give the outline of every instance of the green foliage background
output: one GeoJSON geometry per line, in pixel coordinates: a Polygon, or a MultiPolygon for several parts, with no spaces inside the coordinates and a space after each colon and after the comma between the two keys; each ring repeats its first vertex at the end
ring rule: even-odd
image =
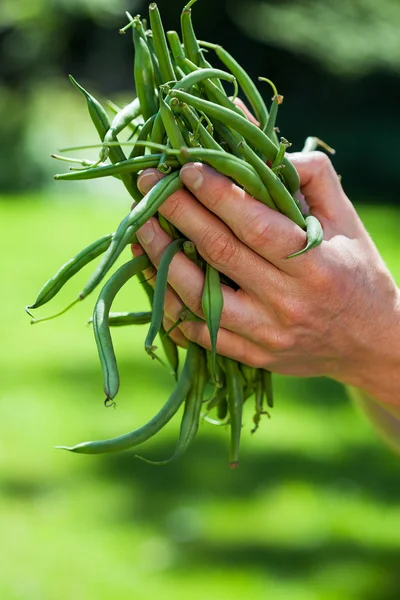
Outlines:
{"type": "MultiPolygon", "coordinates": [[[[133,95],[131,38],[117,36],[118,28],[125,23],[122,11],[144,12],[144,3],[120,0],[3,0],[0,5],[0,105],[1,129],[0,160],[1,276],[2,285],[0,423],[0,598],[7,600],[100,600],[108,598],[235,599],[250,597],[260,600],[397,600],[400,592],[400,490],[398,457],[390,453],[349,403],[341,386],[324,379],[275,378],[276,404],[271,420],[265,420],[256,436],[250,437],[252,409],[246,409],[241,466],[235,473],[227,470],[227,431],[204,424],[191,451],[177,464],[156,469],[134,460],[131,453],[102,457],[81,457],[53,450],[54,445],[116,435],[142,424],[162,404],[172,385],[169,375],[145,356],[142,348],[145,328],[116,331],[116,347],[123,377],[117,410],[103,408],[100,369],[91,330],[84,326],[93,306],[91,299],[57,321],[31,327],[23,308],[58,266],[92,240],[113,229],[126,212],[128,200],[117,183],[71,184],[53,181],[52,174],[61,168],[47,157],[60,146],[96,141],[84,104],[66,79],[69,72],[103,99],[110,97],[123,102],[133,95]]],[[[193,10],[198,36],[222,43],[256,76],[262,74],[272,78],[286,98],[281,113],[281,130],[299,149],[305,136],[316,133],[338,149],[335,164],[367,227],[396,278],[400,282],[397,142],[399,135],[399,46],[394,35],[400,24],[399,5],[396,0],[228,2],[200,0],[193,10]]],[[[146,447],[147,456],[164,458],[172,453],[180,418],[146,447]]],[[[119,299],[115,309],[146,309],[146,301],[134,281],[119,299]]],[[[182,1],[159,2],[167,28],[177,27],[182,1]]],[[[73,298],[88,272],[64,291],[52,308],[60,308],[73,298]]]]}

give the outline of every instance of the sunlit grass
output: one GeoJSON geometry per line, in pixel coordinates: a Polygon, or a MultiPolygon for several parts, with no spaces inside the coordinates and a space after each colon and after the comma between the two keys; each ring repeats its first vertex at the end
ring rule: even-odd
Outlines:
{"type": "MultiPolygon", "coordinates": [[[[382,446],[369,427],[351,407],[341,386],[323,379],[276,378],[276,405],[271,420],[265,419],[255,437],[250,435],[252,409],[246,409],[240,469],[236,473],[227,469],[227,431],[203,424],[193,448],[179,463],[156,469],[134,460],[131,453],[102,457],[77,456],[53,449],[54,445],[116,435],[133,429],[154,414],[174,385],[168,373],[143,353],[144,327],[121,329],[115,333],[117,355],[121,365],[122,386],[116,410],[104,408],[100,368],[91,330],[86,324],[94,301],[90,298],[57,321],[30,326],[23,306],[32,301],[41,284],[70,256],[117,225],[125,210],[122,203],[91,199],[85,202],[74,197],[69,202],[37,198],[7,198],[0,203],[2,271],[0,434],[0,598],[7,600],[97,600],[132,597],[145,600],[160,597],[181,600],[268,598],[275,600],[390,600],[398,597],[398,562],[400,555],[400,493],[398,459],[382,446]]],[[[360,213],[392,272],[400,280],[399,247],[395,208],[360,207],[360,213]]],[[[154,457],[167,458],[173,451],[179,422],[177,418],[157,439],[148,443],[142,453],[154,457]]],[[[118,299],[116,309],[146,309],[146,299],[134,281],[118,299]]],[[[58,310],[74,298],[91,270],[72,282],[43,314],[58,310]]]]}

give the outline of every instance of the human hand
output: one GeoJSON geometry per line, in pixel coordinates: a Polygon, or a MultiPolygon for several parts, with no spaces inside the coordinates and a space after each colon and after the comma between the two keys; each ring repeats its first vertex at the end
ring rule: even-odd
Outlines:
{"type": "MultiPolygon", "coordinates": [[[[319,247],[291,260],[285,257],[305,246],[305,233],[289,219],[252,198],[228,179],[201,163],[185,165],[181,170],[181,178],[187,188],[174,194],[161,207],[160,212],[196,245],[198,251],[205,260],[238,284],[239,291],[222,285],[225,302],[217,348],[219,353],[252,366],[264,368],[277,373],[300,376],[326,376],[363,389],[381,401],[400,405],[400,298],[398,289],[345,193],[328,157],[318,151],[308,154],[292,154],[291,159],[299,172],[302,192],[312,214],[320,220],[324,230],[324,241],[319,247]]],[[[203,271],[182,254],[178,254],[171,264],[165,310],[167,317],[173,322],[177,320],[184,304],[201,317],[201,297],[204,279],[203,271]]],[[[138,232],[138,239],[156,267],[171,239],[161,229],[154,218],[138,232]]],[[[210,341],[206,325],[198,322],[183,322],[174,338],[183,344],[186,337],[209,349],[210,341]]],[[[158,171],[145,171],[138,180],[141,191],[146,192],[163,176],[158,171]]],[[[142,252],[137,244],[133,249],[136,255],[142,252]]]]}

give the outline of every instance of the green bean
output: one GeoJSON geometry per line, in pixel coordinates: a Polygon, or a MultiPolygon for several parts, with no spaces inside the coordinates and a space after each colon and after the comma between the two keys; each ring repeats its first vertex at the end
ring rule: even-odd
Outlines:
{"type": "Polygon", "coordinates": [[[322,243],[323,239],[323,231],[322,226],[319,220],[315,217],[310,215],[306,217],[305,221],[306,223],[306,234],[307,242],[305,248],[288,256],[287,259],[292,258],[303,254],[313,248],[317,247],[322,243]]]}
{"type": "Polygon", "coordinates": [[[262,97],[254,83],[248,74],[234,58],[222,47],[216,44],[200,41],[199,44],[204,47],[213,49],[221,61],[235,76],[258,120],[262,129],[265,127],[268,119],[268,111],[262,97]]]}
{"type": "MultiPolygon", "coordinates": [[[[111,100],[107,100],[106,104],[115,115],[119,113],[122,109],[122,108],[112,101],[111,100]]],[[[137,130],[140,123],[138,123],[139,119],[142,121],[141,117],[134,119],[132,122],[127,124],[127,128],[129,128],[130,129],[132,134],[135,134],[137,130]]]]}
{"type": "Polygon", "coordinates": [[[173,374],[176,380],[178,378],[179,362],[179,355],[177,345],[169,335],[169,332],[166,332],[163,325],[161,323],[159,332],[162,346],[168,362],[171,368],[173,374]]]}
{"type": "Polygon", "coordinates": [[[217,407],[217,414],[218,418],[222,421],[227,418],[228,412],[228,403],[227,398],[226,396],[221,398],[219,403],[217,407]]]}
{"type": "Polygon", "coordinates": [[[155,337],[159,333],[162,323],[164,311],[164,305],[167,288],[168,272],[170,264],[176,254],[183,249],[184,239],[180,239],[172,241],[164,252],[159,264],[157,272],[156,284],[153,305],[153,313],[151,323],[145,342],[145,351],[154,358],[155,356],[154,352],[157,348],[153,344],[155,337]]]}
{"type": "Polygon", "coordinates": [[[170,57],[165,35],[160,14],[156,4],[152,3],[149,7],[150,23],[152,29],[155,52],[160,66],[161,75],[164,83],[175,79],[175,75],[170,57]]]}
{"type": "Polygon", "coordinates": [[[182,236],[178,230],[160,213],[158,213],[158,219],[160,226],[163,230],[166,233],[173,239],[177,239],[182,237],[182,236]]]}
{"type": "MultiPolygon", "coordinates": [[[[214,408],[219,407],[220,403],[226,400],[227,391],[227,387],[224,384],[220,387],[216,386],[214,392],[212,396],[207,402],[207,412],[211,411],[214,408]]],[[[227,412],[225,415],[226,416],[227,412]]]]}
{"type": "Polygon", "coordinates": [[[105,252],[110,245],[113,234],[108,234],[92,243],[63,265],[43,286],[39,292],[37,297],[34,303],[25,308],[29,315],[29,309],[35,309],[45,304],[51,300],[74,275],[90,262],[105,252]]]}
{"type": "Polygon", "coordinates": [[[267,400],[267,405],[271,408],[273,408],[274,404],[273,394],[272,379],[272,375],[270,371],[266,370],[263,369],[261,373],[263,384],[264,392],[266,396],[267,400]]]}
{"type": "Polygon", "coordinates": [[[175,388],[167,401],[157,414],[147,423],[141,427],[131,432],[124,435],[106,440],[86,442],[71,447],[65,446],[57,446],[57,448],[64,449],[72,452],[84,454],[98,454],[114,452],[126,450],[139,445],[148,440],[161,430],[172,418],[177,412],[191,390],[193,380],[198,369],[199,361],[199,357],[201,350],[195,343],[189,342],[185,363],[175,388]]]}
{"type": "Polygon", "coordinates": [[[263,409],[264,395],[265,397],[264,391],[263,380],[261,375],[257,376],[256,389],[255,405],[256,411],[253,417],[254,427],[251,431],[251,434],[254,434],[258,430],[260,421],[263,414],[269,414],[263,409]]]}
{"type": "Polygon", "coordinates": [[[211,343],[212,363],[212,373],[214,381],[217,381],[216,366],[217,342],[217,336],[220,325],[223,308],[224,304],[224,300],[218,271],[207,263],[204,287],[202,295],[202,306],[210,336],[211,343]]]}
{"type": "Polygon", "coordinates": [[[229,468],[235,468],[238,466],[239,452],[242,423],[243,391],[239,368],[237,363],[231,359],[225,358],[224,360],[228,390],[228,404],[230,419],[231,432],[230,457],[229,468]]]}
{"type": "Polygon", "coordinates": [[[287,148],[289,148],[292,144],[282,137],[280,141],[280,145],[278,153],[276,158],[272,164],[271,169],[276,173],[281,167],[282,169],[282,162],[286,152],[287,148]]]}
{"type": "Polygon", "coordinates": [[[150,464],[157,465],[164,465],[174,461],[184,454],[194,439],[198,430],[200,419],[204,390],[207,383],[207,374],[204,355],[204,350],[200,349],[197,372],[194,377],[192,386],[188,396],[185,402],[185,406],[181,424],[178,442],[175,451],[171,458],[163,461],[153,461],[138,455],[134,456],[150,464]]]}
{"type": "Polygon", "coordinates": [[[186,54],[191,61],[197,65],[198,65],[200,52],[200,48],[198,43],[194,32],[193,27],[191,16],[191,6],[198,0],[191,0],[183,9],[181,15],[181,27],[183,43],[186,54]]]}
{"type": "MultiPolygon", "coordinates": [[[[145,122],[135,142],[141,141],[139,142],[146,141],[151,134],[156,116],[157,115],[153,115],[145,122]]],[[[134,157],[143,155],[145,151],[145,146],[135,145],[132,150],[129,156],[129,159],[136,158],[134,157]]]]}
{"type": "Polygon", "coordinates": [[[132,325],[139,325],[146,324],[150,323],[152,314],[151,310],[146,312],[129,312],[109,313],[108,323],[110,327],[118,327],[132,325]]]}
{"type": "Polygon", "coordinates": [[[144,120],[148,119],[157,112],[157,106],[155,94],[154,69],[149,49],[146,42],[140,34],[141,23],[139,19],[135,17],[132,29],[133,35],[133,40],[135,49],[134,66],[134,75],[136,91],[138,97],[144,120]]]}
{"type": "Polygon", "coordinates": [[[184,119],[193,132],[197,129],[200,140],[203,147],[209,149],[214,149],[219,151],[223,151],[223,149],[215,140],[206,127],[204,127],[195,113],[188,105],[180,102],[176,98],[172,98],[170,104],[172,109],[182,115],[184,119]]]}
{"type": "MultiPolygon", "coordinates": [[[[244,138],[249,140],[251,144],[259,149],[272,161],[277,157],[278,149],[272,141],[257,127],[245,118],[234,112],[224,107],[215,104],[206,100],[198,98],[179,90],[170,90],[171,97],[176,97],[180,100],[218,120],[222,121],[226,125],[239,132],[244,138]]],[[[286,157],[283,162],[285,166],[285,172],[284,177],[291,193],[297,192],[299,188],[299,178],[297,172],[291,162],[286,157]]]]}
{"type": "Polygon", "coordinates": [[[102,279],[117,259],[127,244],[131,243],[137,230],[156,213],[159,208],[168,197],[176,191],[184,187],[179,177],[179,173],[175,172],[168,175],[158,182],[134,208],[131,212],[121,223],[113,237],[111,244],[103,259],[79,295],[80,301],[89,295],[102,279]]]}
{"type": "Polygon", "coordinates": [[[178,33],[175,31],[168,31],[166,35],[167,35],[168,41],[176,66],[179,66],[185,75],[191,72],[188,68],[183,65],[179,65],[179,59],[183,56],[185,56],[185,52],[183,47],[182,47],[178,33]]]}
{"type": "MultiPolygon", "coordinates": [[[[164,99],[161,93],[160,98],[160,113],[163,123],[166,132],[170,143],[173,149],[178,149],[186,145],[184,138],[178,125],[174,115],[171,109],[164,99]]],[[[184,157],[178,156],[178,160],[181,165],[188,161],[184,157]]]]}
{"type": "MultiPolygon", "coordinates": [[[[161,158],[162,154],[150,154],[143,156],[134,157],[114,164],[84,169],[77,171],[64,173],[55,175],[53,179],[71,181],[93,179],[102,177],[119,175],[127,173],[138,173],[144,169],[157,167],[161,158]]],[[[173,166],[180,164],[175,160],[171,160],[171,156],[168,162],[173,166]]]]}
{"type": "Polygon", "coordinates": [[[152,61],[154,72],[154,79],[156,87],[159,88],[164,82],[161,73],[159,61],[156,53],[153,36],[153,32],[150,30],[145,31],[145,37],[150,53],[152,61]]]}
{"type": "Polygon", "coordinates": [[[267,123],[264,125],[263,130],[269,138],[276,142],[277,136],[276,137],[275,127],[278,110],[279,105],[281,105],[283,101],[284,97],[278,93],[275,84],[270,80],[264,77],[258,77],[259,81],[266,82],[270,84],[273,90],[274,94],[267,123]]]}
{"type": "Polygon", "coordinates": [[[164,142],[166,135],[165,129],[161,115],[159,110],[155,118],[151,135],[151,141],[154,143],[164,144],[164,142]]]}
{"type": "MultiPolygon", "coordinates": [[[[117,141],[117,135],[131,123],[136,118],[141,114],[141,107],[138,98],[136,98],[129,104],[120,110],[115,116],[104,138],[104,143],[117,141]]],[[[110,151],[110,147],[104,146],[100,155],[100,159],[103,163],[107,159],[110,151]]]]}
{"type": "Polygon", "coordinates": [[[127,281],[133,277],[138,271],[142,271],[150,266],[151,263],[147,255],[143,254],[120,267],[110,278],[101,291],[95,306],[93,314],[93,329],[102,369],[104,390],[107,401],[115,397],[119,388],[119,374],[108,322],[110,309],[116,295],[127,281]]]}
{"type": "Polygon", "coordinates": [[[154,295],[154,290],[152,286],[149,283],[144,273],[138,271],[137,276],[137,277],[144,291],[148,298],[150,306],[152,307],[153,303],[154,295]]]}
{"type": "Polygon", "coordinates": [[[183,249],[185,254],[190,260],[196,264],[198,264],[198,255],[196,247],[194,243],[190,241],[185,241],[183,245],[183,249]]]}
{"type": "MultiPolygon", "coordinates": [[[[210,80],[215,78],[219,81],[221,79],[231,82],[234,86],[234,98],[237,97],[238,90],[236,78],[227,72],[212,68],[202,69],[185,57],[180,57],[178,65],[186,65],[191,72],[192,73],[199,73],[199,81],[205,89],[205,94],[208,99],[237,113],[243,115],[242,111],[233,101],[229,99],[224,91],[222,92],[216,84],[210,80]],[[207,72],[213,73],[207,78],[207,72]]],[[[183,89],[179,84],[182,82],[178,82],[173,89],[183,89]]]]}
{"type": "MultiPolygon", "coordinates": [[[[106,113],[100,103],[81,86],[77,82],[71,75],[69,77],[74,86],[83,94],[86,100],[90,116],[102,142],[110,126],[110,122],[106,113]]],[[[127,190],[135,201],[140,201],[141,195],[137,187],[136,183],[131,174],[125,174],[121,178],[127,190]]],[[[119,146],[113,146],[110,150],[110,159],[112,163],[123,161],[126,159],[125,154],[119,146]]]]}

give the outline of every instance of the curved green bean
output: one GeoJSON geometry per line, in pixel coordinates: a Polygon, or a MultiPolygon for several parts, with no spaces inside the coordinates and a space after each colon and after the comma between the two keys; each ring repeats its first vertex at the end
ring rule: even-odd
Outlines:
{"type": "Polygon", "coordinates": [[[152,30],[155,53],[158,59],[162,78],[164,83],[175,79],[175,75],[170,56],[160,14],[156,3],[152,3],[149,7],[150,23],[152,30]]]}
{"type": "Polygon", "coordinates": [[[307,242],[305,248],[288,256],[287,259],[302,255],[309,250],[318,246],[322,243],[324,237],[323,232],[322,226],[319,220],[311,215],[306,217],[305,221],[306,223],[306,234],[307,242]]]}
{"type": "Polygon", "coordinates": [[[218,271],[213,267],[207,263],[204,287],[202,295],[202,306],[210,336],[211,343],[212,365],[212,373],[214,381],[218,381],[216,373],[217,367],[216,363],[217,347],[217,337],[222,315],[224,300],[218,271]]]}

